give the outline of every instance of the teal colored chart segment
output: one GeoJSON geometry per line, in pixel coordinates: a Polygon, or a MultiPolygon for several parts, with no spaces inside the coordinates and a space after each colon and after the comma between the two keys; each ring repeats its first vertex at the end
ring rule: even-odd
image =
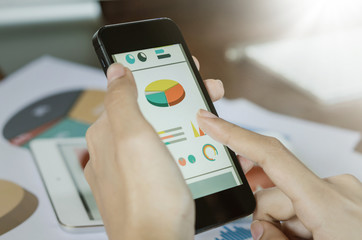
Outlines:
{"type": "Polygon", "coordinates": [[[147,100],[152,104],[159,107],[168,107],[168,102],[166,96],[164,92],[157,92],[150,94],[146,95],[147,100]]]}
{"type": "MultiPolygon", "coordinates": [[[[32,139],[56,138],[64,138],[81,137],[85,137],[86,132],[89,127],[89,125],[73,120],[69,118],[64,118],[66,119],[62,120],[54,126],[48,130],[39,135],[32,139]]],[[[24,145],[24,147],[29,148],[29,143],[28,143],[24,145]]]]}

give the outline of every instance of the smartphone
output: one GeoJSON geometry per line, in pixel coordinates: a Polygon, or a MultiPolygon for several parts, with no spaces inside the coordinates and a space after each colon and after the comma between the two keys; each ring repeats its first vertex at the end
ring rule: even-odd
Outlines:
{"type": "Polygon", "coordinates": [[[138,94],[138,103],[143,114],[160,136],[161,141],[167,146],[182,173],[195,201],[196,207],[196,233],[250,214],[255,209],[255,199],[235,154],[229,149],[211,138],[198,127],[196,119],[198,109],[204,109],[216,114],[215,109],[180,31],[176,24],[168,18],[159,18],[148,20],[110,25],[100,28],[93,37],[94,48],[104,71],[114,62],[121,63],[132,71],[136,82],[138,94]]]}

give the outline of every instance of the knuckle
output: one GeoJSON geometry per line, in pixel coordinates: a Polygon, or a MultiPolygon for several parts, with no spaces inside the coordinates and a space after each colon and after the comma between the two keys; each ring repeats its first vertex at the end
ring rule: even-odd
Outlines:
{"type": "Polygon", "coordinates": [[[268,146],[274,149],[283,149],[284,147],[284,146],[280,141],[279,139],[275,138],[276,137],[265,136],[265,141],[268,146]]]}
{"type": "Polygon", "coordinates": [[[232,143],[234,138],[234,134],[237,132],[237,128],[238,128],[236,125],[232,124],[228,127],[230,128],[226,131],[224,131],[228,134],[225,135],[225,145],[230,146],[232,143]]]}
{"type": "Polygon", "coordinates": [[[273,156],[282,156],[286,152],[286,148],[284,146],[277,138],[268,136],[263,136],[262,134],[261,144],[262,145],[264,150],[262,155],[259,160],[259,165],[266,167],[266,165],[271,163],[274,161],[270,161],[272,155],[273,156]]]}
{"type": "Polygon", "coordinates": [[[360,185],[361,183],[358,178],[351,174],[341,174],[343,175],[339,175],[338,178],[343,181],[348,182],[346,183],[353,185],[351,184],[355,185],[357,184],[360,185]]]}
{"type": "Polygon", "coordinates": [[[262,190],[255,193],[254,194],[256,201],[257,202],[256,207],[253,214],[253,219],[255,220],[260,219],[264,216],[265,212],[265,207],[264,196],[263,190],[262,190]]]}
{"type": "Polygon", "coordinates": [[[100,133],[102,133],[107,130],[108,124],[106,116],[103,113],[94,123],[89,126],[85,134],[85,137],[87,141],[88,142],[92,141],[92,142],[98,137],[100,133]]]}
{"type": "Polygon", "coordinates": [[[359,181],[354,175],[350,174],[342,174],[341,177],[342,178],[348,181],[350,181],[354,182],[359,181]]]}
{"type": "Polygon", "coordinates": [[[88,162],[83,171],[84,171],[84,174],[85,178],[90,185],[91,180],[90,182],[90,180],[92,179],[92,174],[93,176],[91,169],[91,162],[88,162]]]}
{"type": "Polygon", "coordinates": [[[92,158],[93,160],[96,159],[97,148],[96,148],[98,144],[97,143],[97,129],[96,124],[93,124],[87,129],[85,137],[87,145],[88,155],[89,153],[89,159],[86,165],[86,166],[88,169],[92,167],[93,167],[93,161],[89,160],[92,158]]]}
{"type": "Polygon", "coordinates": [[[95,145],[96,141],[97,143],[97,138],[99,138],[100,128],[101,127],[97,126],[99,124],[92,124],[87,130],[85,134],[85,138],[87,143],[89,153],[91,154],[94,149],[95,145]]]}
{"type": "Polygon", "coordinates": [[[269,195],[267,190],[262,190],[255,192],[254,195],[257,203],[255,211],[255,216],[258,216],[263,214],[263,210],[270,200],[269,195]]]}
{"type": "Polygon", "coordinates": [[[264,203],[268,203],[270,202],[270,198],[271,200],[275,194],[279,194],[280,190],[276,188],[269,188],[267,189],[263,189],[258,191],[254,193],[254,195],[258,203],[258,205],[263,205],[264,203]]]}
{"type": "Polygon", "coordinates": [[[255,198],[259,201],[265,196],[265,191],[263,190],[259,191],[258,191],[254,193],[255,198]]]}
{"type": "Polygon", "coordinates": [[[280,140],[274,137],[266,136],[265,137],[265,148],[268,153],[268,156],[281,156],[285,154],[285,153],[289,153],[289,150],[282,144],[280,140]]]}
{"type": "Polygon", "coordinates": [[[94,125],[91,125],[87,130],[85,136],[87,142],[89,142],[93,139],[94,131],[94,125]]]}

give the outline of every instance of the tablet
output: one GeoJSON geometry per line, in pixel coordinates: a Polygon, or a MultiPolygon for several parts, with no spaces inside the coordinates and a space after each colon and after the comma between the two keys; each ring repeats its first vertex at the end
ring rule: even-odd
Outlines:
{"type": "Polygon", "coordinates": [[[65,139],[44,139],[34,140],[30,142],[30,147],[39,170],[43,181],[57,218],[61,226],[70,231],[79,231],[83,230],[88,231],[104,229],[102,220],[90,188],[83,174],[83,168],[88,158],[88,154],[86,142],[84,138],[69,138],[65,139]]]}

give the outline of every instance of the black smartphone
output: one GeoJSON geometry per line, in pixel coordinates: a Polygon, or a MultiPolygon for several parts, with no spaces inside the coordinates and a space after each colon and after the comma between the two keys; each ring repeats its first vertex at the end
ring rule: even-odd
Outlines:
{"type": "Polygon", "coordinates": [[[196,114],[199,109],[204,109],[216,114],[214,107],[179,29],[173,21],[167,18],[155,19],[104,26],[97,31],[93,38],[93,44],[98,57],[104,71],[114,62],[121,63],[132,71],[137,85],[139,106],[145,117],[159,134],[160,138],[168,148],[180,169],[190,189],[196,204],[196,233],[215,226],[220,225],[252,213],[255,207],[255,199],[234,152],[214,140],[203,132],[197,125],[196,114]]]}

